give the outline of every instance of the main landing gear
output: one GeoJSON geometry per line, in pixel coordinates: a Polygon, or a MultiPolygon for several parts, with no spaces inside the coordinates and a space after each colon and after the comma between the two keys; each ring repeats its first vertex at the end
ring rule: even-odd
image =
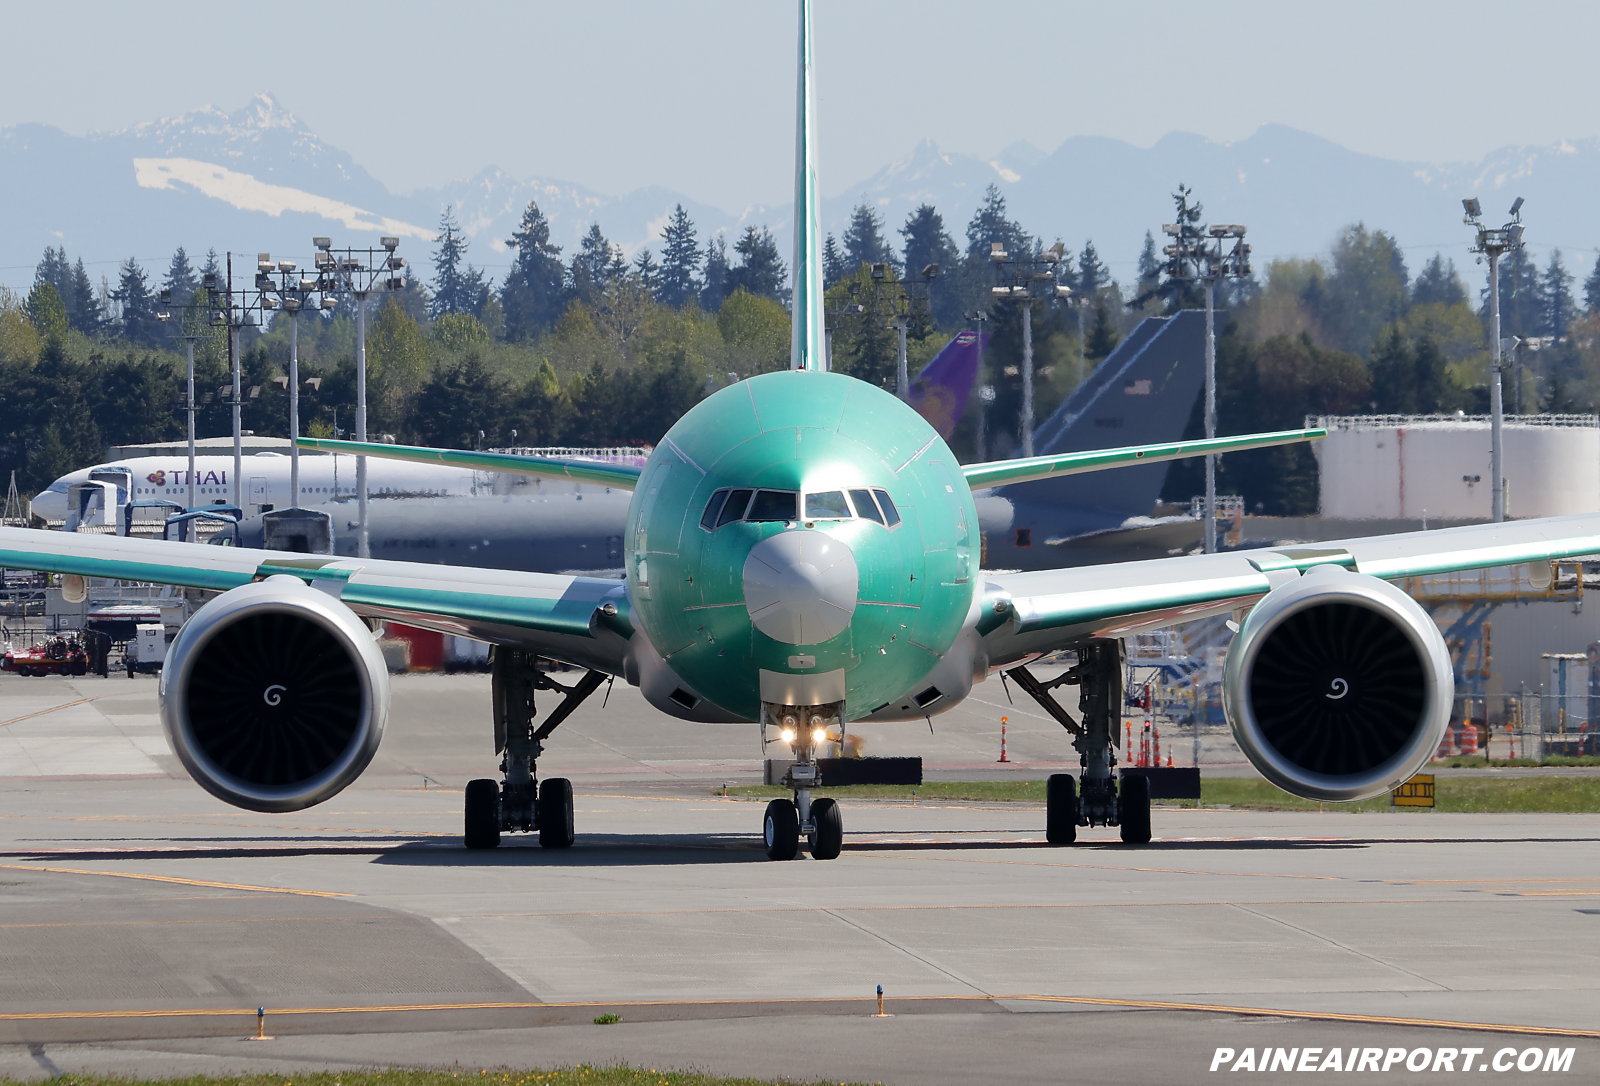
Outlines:
{"type": "Polygon", "coordinates": [[[780,782],[793,789],[794,799],[773,799],[767,806],[763,821],[763,839],[770,860],[791,860],[799,853],[801,836],[805,837],[812,859],[825,860],[837,858],[842,849],[843,825],[842,810],[832,798],[812,799],[811,791],[822,783],[815,755],[816,748],[829,738],[828,728],[837,727],[842,740],[844,706],[842,702],[816,706],[763,705],[763,740],[768,724],[778,726],[781,735],[789,744],[796,760],[780,782]]]}
{"type": "Polygon", "coordinates": [[[1047,781],[1046,839],[1053,845],[1073,844],[1079,826],[1119,826],[1123,843],[1141,845],[1151,840],[1149,781],[1144,776],[1124,774],[1119,782],[1112,774],[1119,735],[1125,655],[1121,639],[1093,639],[1077,646],[1078,663],[1058,678],[1042,683],[1021,665],[1005,672],[1073,735],[1082,768],[1081,783],[1068,774],[1052,774],[1047,781]],[[1060,685],[1079,685],[1081,725],[1057,702],[1050,690],[1060,685]]]}
{"type": "Polygon", "coordinates": [[[496,753],[502,753],[501,770],[504,780],[478,779],[468,783],[465,799],[465,842],[467,849],[497,848],[503,831],[538,831],[541,847],[568,848],[575,842],[573,793],[570,781],[562,778],[537,779],[537,759],[544,749],[543,742],[608,676],[592,669],[570,687],[557,683],[537,667],[538,656],[523,650],[495,647],[492,662],[492,692],[496,753]],[[560,691],[564,697],[556,707],[535,729],[535,690],[560,691]]]}

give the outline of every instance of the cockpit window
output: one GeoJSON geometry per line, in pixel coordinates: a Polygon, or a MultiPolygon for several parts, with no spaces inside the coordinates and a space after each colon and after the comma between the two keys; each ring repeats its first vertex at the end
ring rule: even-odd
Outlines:
{"type": "Polygon", "coordinates": [[[886,526],[892,528],[898,524],[901,519],[894,505],[887,492],[881,489],[873,490],[885,518],[884,522],[886,526]]]}
{"type": "Polygon", "coordinates": [[[865,489],[854,489],[849,491],[849,495],[859,517],[872,520],[880,524],[884,523],[882,515],[877,506],[870,491],[865,489]]]}
{"type": "Polygon", "coordinates": [[[735,489],[730,492],[728,499],[716,523],[717,527],[739,520],[743,517],[750,500],[753,491],[746,489],[735,489]]]}
{"type": "Polygon", "coordinates": [[[805,519],[848,519],[851,515],[842,491],[829,491],[817,493],[807,493],[805,500],[805,519]]]}
{"type": "Polygon", "coordinates": [[[703,529],[710,530],[716,528],[718,515],[723,507],[727,494],[727,490],[717,490],[712,495],[700,520],[700,525],[703,529]]]}
{"type": "Polygon", "coordinates": [[[753,522],[792,521],[798,519],[798,493],[789,491],[763,490],[757,492],[745,518],[753,522]]]}

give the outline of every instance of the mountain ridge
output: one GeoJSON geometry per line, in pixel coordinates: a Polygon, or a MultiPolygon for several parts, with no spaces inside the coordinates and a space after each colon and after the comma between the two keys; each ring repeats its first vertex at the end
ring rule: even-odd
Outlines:
{"type": "MultiPolygon", "coordinates": [[[[593,221],[631,257],[641,246],[659,247],[659,234],[674,205],[682,202],[705,240],[713,234],[735,235],[747,225],[767,226],[789,251],[789,206],[755,203],[731,212],[659,185],[612,196],[548,174],[519,178],[491,164],[448,184],[395,193],[265,91],[232,112],[209,106],[116,130],[73,136],[45,124],[23,123],[0,129],[0,198],[24,212],[0,241],[0,282],[24,290],[45,245],[59,245],[113,279],[117,262],[132,255],[158,276],[174,247],[303,255],[313,234],[333,234],[338,245],[375,242],[379,231],[401,234],[404,253],[421,274],[431,274],[431,243],[443,205],[453,204],[471,243],[468,259],[498,277],[513,255],[505,245],[529,200],[537,200],[567,256],[593,221]]],[[[1170,132],[1147,149],[1105,136],[1073,136],[1048,152],[1022,140],[991,156],[942,149],[931,139],[920,140],[872,174],[823,201],[824,229],[841,235],[853,208],[864,198],[883,216],[890,239],[919,203],[933,203],[957,244],[990,183],[1006,196],[1010,216],[1049,242],[1060,238],[1076,249],[1090,238],[1119,279],[1128,283],[1146,230],[1158,234],[1179,181],[1191,186],[1211,220],[1247,223],[1258,267],[1273,257],[1323,254],[1342,225],[1359,221],[1398,237],[1414,270],[1437,248],[1465,261],[1471,235],[1461,226],[1460,197],[1478,194],[1490,209],[1523,195],[1532,247],[1600,248],[1600,225],[1589,224],[1588,193],[1600,185],[1600,137],[1497,148],[1476,162],[1432,163],[1386,159],[1349,150],[1312,133],[1269,122],[1243,139],[1223,142],[1186,132],[1170,132]]]]}

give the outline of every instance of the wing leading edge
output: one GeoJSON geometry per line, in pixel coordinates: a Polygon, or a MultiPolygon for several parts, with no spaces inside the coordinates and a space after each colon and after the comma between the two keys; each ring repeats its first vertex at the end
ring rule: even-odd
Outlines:
{"type": "Polygon", "coordinates": [[[1291,582],[1317,565],[1334,564],[1385,580],[1600,554],[1600,515],[1585,515],[1512,523],[1479,525],[1275,548],[986,577],[983,627],[994,664],[1057,648],[1087,637],[1115,637],[1249,606],[1272,589],[1291,582]]]}
{"type": "Polygon", "coordinates": [[[604,486],[631,491],[637,484],[642,467],[597,460],[542,458],[514,454],[465,451],[436,448],[301,437],[296,444],[301,448],[422,463],[435,463],[487,471],[518,474],[604,486]]]}
{"type": "Polygon", "coordinates": [[[91,577],[156,583],[223,591],[275,575],[291,575],[335,596],[360,615],[536,650],[613,674],[621,673],[623,652],[630,630],[622,582],[615,580],[377,560],[343,559],[283,552],[0,527],[0,568],[40,570],[91,577]]]}
{"type": "Polygon", "coordinates": [[[1307,429],[1078,452],[964,465],[961,471],[972,489],[1027,482],[1139,464],[1160,462],[1316,440],[1326,436],[1326,429],[1307,429]]]}

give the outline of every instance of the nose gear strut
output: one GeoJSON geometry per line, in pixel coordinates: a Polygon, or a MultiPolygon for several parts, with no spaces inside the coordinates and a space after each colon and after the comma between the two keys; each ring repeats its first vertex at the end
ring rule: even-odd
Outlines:
{"type": "Polygon", "coordinates": [[[537,776],[537,759],[544,749],[544,740],[609,677],[592,669],[570,687],[556,682],[538,667],[539,656],[529,651],[497,646],[492,651],[492,702],[496,753],[502,754],[500,783],[489,779],[470,781],[466,796],[465,838],[468,849],[497,847],[502,831],[538,831],[543,847],[566,848],[574,842],[571,783],[563,778],[549,778],[540,785],[537,776]],[[535,694],[537,690],[559,691],[564,695],[553,711],[535,728],[535,694]]]}

